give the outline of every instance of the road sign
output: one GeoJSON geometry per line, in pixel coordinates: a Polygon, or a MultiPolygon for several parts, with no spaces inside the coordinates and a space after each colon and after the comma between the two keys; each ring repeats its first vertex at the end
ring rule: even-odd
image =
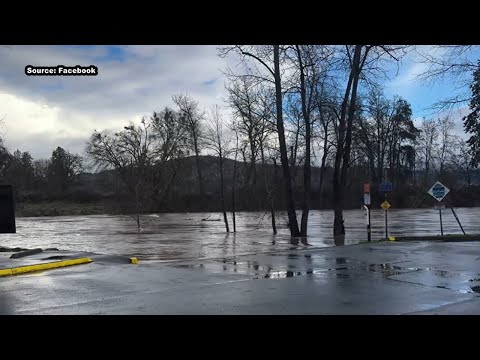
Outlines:
{"type": "Polygon", "coordinates": [[[370,193],[364,193],[364,204],[366,205],[370,205],[371,203],[371,197],[370,193]]]}
{"type": "Polygon", "coordinates": [[[441,183],[437,181],[428,192],[428,193],[438,201],[442,201],[444,197],[448,194],[450,190],[445,186],[441,183]]]}
{"type": "Polygon", "coordinates": [[[379,187],[380,192],[392,192],[393,190],[393,186],[391,182],[382,182],[379,187]]]}
{"type": "Polygon", "coordinates": [[[381,205],[382,209],[386,210],[390,208],[391,206],[388,201],[385,200],[381,205]]]}
{"type": "Polygon", "coordinates": [[[370,193],[370,183],[365,183],[364,186],[364,193],[370,193]]]}

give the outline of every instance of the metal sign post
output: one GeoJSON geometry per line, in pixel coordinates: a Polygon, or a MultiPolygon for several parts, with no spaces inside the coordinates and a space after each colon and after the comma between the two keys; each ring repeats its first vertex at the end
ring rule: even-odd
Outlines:
{"type": "Polygon", "coordinates": [[[382,181],[384,182],[380,183],[379,190],[384,193],[384,201],[381,205],[382,209],[384,209],[385,213],[385,234],[387,241],[388,239],[388,209],[391,205],[388,203],[387,198],[387,193],[392,192],[393,190],[393,186],[391,182],[387,181],[382,181]]]}
{"type": "Polygon", "coordinates": [[[439,210],[440,224],[441,234],[443,237],[443,231],[442,212],[442,208],[445,208],[445,204],[442,204],[441,202],[449,192],[450,191],[448,188],[438,181],[429,189],[428,194],[429,194],[439,202],[439,204],[438,204],[433,207],[439,210]]]}
{"type": "Polygon", "coordinates": [[[388,203],[389,202],[385,200],[381,205],[382,209],[384,209],[385,215],[385,234],[387,241],[388,239],[388,209],[392,206],[388,203]]]}
{"type": "Polygon", "coordinates": [[[441,234],[443,237],[443,227],[442,216],[442,212],[441,208],[439,209],[440,221],[441,234]]]}
{"type": "Polygon", "coordinates": [[[364,208],[366,212],[367,233],[367,236],[368,242],[371,242],[371,230],[370,211],[369,207],[371,204],[370,183],[365,183],[364,186],[364,208]]]}
{"type": "Polygon", "coordinates": [[[465,230],[464,230],[462,225],[458,217],[453,208],[452,206],[451,210],[461,229],[464,235],[466,235],[465,230]]]}

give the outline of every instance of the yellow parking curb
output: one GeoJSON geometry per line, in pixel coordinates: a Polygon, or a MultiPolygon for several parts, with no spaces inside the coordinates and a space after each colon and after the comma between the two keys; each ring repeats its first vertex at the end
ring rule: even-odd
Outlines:
{"type": "Polygon", "coordinates": [[[38,264],[24,266],[6,269],[0,269],[0,277],[13,275],[37,271],[46,270],[63,267],[69,266],[90,263],[94,261],[90,258],[80,258],[76,259],[73,259],[53,262],[38,264]]]}

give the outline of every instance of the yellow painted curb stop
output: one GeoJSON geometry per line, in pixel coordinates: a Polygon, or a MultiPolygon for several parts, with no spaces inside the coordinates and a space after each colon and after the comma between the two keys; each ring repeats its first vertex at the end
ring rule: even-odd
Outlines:
{"type": "Polygon", "coordinates": [[[0,269],[0,277],[32,272],[46,270],[63,267],[69,266],[90,263],[94,261],[90,258],[79,258],[77,259],[73,259],[53,262],[47,263],[37,264],[5,269],[0,269]]]}
{"type": "Polygon", "coordinates": [[[138,259],[135,257],[131,257],[130,259],[130,263],[133,264],[138,264],[138,259]]]}
{"type": "Polygon", "coordinates": [[[395,241],[395,237],[392,236],[387,239],[390,241],[395,241]]]}

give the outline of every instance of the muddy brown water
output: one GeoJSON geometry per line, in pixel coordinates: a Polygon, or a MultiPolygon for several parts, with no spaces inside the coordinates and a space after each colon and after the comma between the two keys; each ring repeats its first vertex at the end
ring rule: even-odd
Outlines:
{"type": "MultiPolygon", "coordinates": [[[[246,212],[237,214],[237,233],[226,234],[220,213],[208,213],[154,214],[143,216],[143,230],[138,232],[134,221],[129,216],[113,216],[107,215],[17,218],[17,234],[0,234],[0,246],[30,248],[57,248],[63,250],[85,251],[105,254],[135,256],[144,260],[169,260],[218,258],[236,255],[262,253],[295,248],[335,246],[332,232],[333,210],[310,211],[308,244],[303,240],[292,245],[284,216],[277,218],[279,232],[276,236],[272,235],[269,218],[263,213],[246,212]],[[209,221],[201,221],[207,217],[209,221]]],[[[392,209],[388,213],[389,236],[406,236],[435,235],[440,234],[440,227],[438,210],[430,209],[392,209]]],[[[366,241],[366,229],[363,210],[349,210],[344,213],[346,230],[345,245],[366,241]]],[[[480,233],[480,208],[458,208],[456,211],[467,234],[480,233]]],[[[385,235],[384,222],[384,214],[382,210],[373,210],[371,215],[372,223],[372,240],[378,240],[385,235]]],[[[461,230],[450,210],[443,210],[444,234],[460,234],[461,230]]]]}

